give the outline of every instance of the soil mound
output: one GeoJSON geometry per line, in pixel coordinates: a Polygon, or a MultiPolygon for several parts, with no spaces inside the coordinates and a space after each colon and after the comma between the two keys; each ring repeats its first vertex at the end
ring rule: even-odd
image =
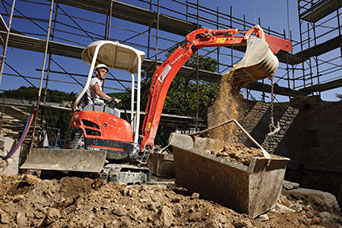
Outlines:
{"type": "Polygon", "coordinates": [[[12,177],[0,176],[0,221],[1,227],[24,227],[28,226],[39,227],[171,227],[256,227],[306,227],[321,223],[319,215],[312,207],[297,203],[284,196],[282,200],[288,204],[280,209],[274,210],[254,220],[249,219],[245,214],[241,214],[215,203],[204,200],[198,193],[191,193],[182,188],[168,187],[162,185],[124,186],[87,178],[69,177],[64,177],[59,180],[42,180],[35,176],[27,175],[12,177]]]}

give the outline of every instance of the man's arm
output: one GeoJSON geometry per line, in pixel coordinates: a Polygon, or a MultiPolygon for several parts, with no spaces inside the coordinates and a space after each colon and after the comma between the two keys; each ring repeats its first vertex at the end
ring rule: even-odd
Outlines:
{"type": "Polygon", "coordinates": [[[93,86],[95,92],[98,96],[108,99],[108,100],[112,98],[111,97],[107,95],[107,94],[102,91],[98,83],[95,83],[93,86]]]}
{"type": "MultiPolygon", "coordinates": [[[[111,97],[107,95],[107,94],[102,91],[98,83],[95,83],[93,86],[94,89],[96,94],[101,97],[105,98],[109,100],[111,99],[111,97]]],[[[114,100],[117,104],[118,102],[119,104],[120,100],[116,98],[114,100]]]]}

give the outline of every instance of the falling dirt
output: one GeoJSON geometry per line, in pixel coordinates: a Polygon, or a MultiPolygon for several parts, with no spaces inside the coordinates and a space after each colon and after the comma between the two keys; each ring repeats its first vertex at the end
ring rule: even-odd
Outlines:
{"type": "MultiPolygon", "coordinates": [[[[219,92],[217,97],[212,107],[213,114],[212,115],[212,126],[214,126],[229,120],[234,119],[238,121],[244,111],[243,98],[240,92],[240,87],[234,84],[234,80],[233,79],[235,70],[234,66],[229,72],[223,75],[220,84],[219,92]]],[[[250,162],[252,157],[263,157],[263,154],[261,150],[256,148],[250,148],[246,147],[242,144],[237,144],[238,140],[234,134],[236,131],[236,125],[232,122],[225,125],[218,127],[214,129],[210,132],[209,137],[215,139],[223,141],[226,145],[224,146],[223,150],[219,151],[204,151],[207,153],[233,161],[241,164],[248,165],[250,162]]]]}
{"type": "MultiPolygon", "coordinates": [[[[240,87],[233,84],[233,78],[235,69],[233,67],[229,72],[223,75],[220,84],[219,92],[217,97],[212,107],[213,113],[213,117],[215,117],[212,124],[214,126],[221,123],[231,119],[238,119],[239,115],[239,109],[243,108],[241,106],[243,98],[240,92],[240,87]]],[[[210,138],[219,139],[225,142],[230,143],[234,142],[233,132],[235,131],[236,127],[233,122],[220,127],[213,129],[210,133],[210,138]]]]}
{"type": "Polygon", "coordinates": [[[202,199],[198,193],[191,193],[182,188],[159,185],[148,185],[127,187],[88,178],[64,177],[59,180],[42,180],[35,176],[29,175],[12,177],[0,176],[0,227],[133,227],[244,227],[319,227],[315,225],[322,224],[317,212],[312,207],[291,201],[291,197],[283,196],[282,200],[292,207],[291,209],[284,206],[273,210],[254,220],[249,218],[246,214],[241,214],[213,202],[202,199]]]}

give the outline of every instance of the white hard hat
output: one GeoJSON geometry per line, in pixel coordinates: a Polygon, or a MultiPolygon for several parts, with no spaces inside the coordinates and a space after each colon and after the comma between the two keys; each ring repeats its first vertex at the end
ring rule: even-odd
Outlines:
{"type": "Polygon", "coordinates": [[[94,71],[95,69],[95,71],[100,68],[105,68],[107,71],[108,73],[110,71],[108,67],[104,64],[97,64],[95,67],[94,71]]]}

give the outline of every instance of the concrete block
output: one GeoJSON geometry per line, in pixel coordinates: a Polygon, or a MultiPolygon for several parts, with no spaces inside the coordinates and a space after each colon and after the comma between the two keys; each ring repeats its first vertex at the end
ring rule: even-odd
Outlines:
{"type": "MultiPolygon", "coordinates": [[[[25,144],[24,146],[20,146],[16,152],[12,156],[5,160],[1,159],[0,164],[0,173],[4,175],[10,176],[11,175],[17,175],[19,170],[20,157],[20,153],[24,150],[25,150],[25,144]]],[[[3,157],[8,154],[15,145],[16,143],[12,138],[4,137],[0,137],[0,156],[3,157]]]]}

